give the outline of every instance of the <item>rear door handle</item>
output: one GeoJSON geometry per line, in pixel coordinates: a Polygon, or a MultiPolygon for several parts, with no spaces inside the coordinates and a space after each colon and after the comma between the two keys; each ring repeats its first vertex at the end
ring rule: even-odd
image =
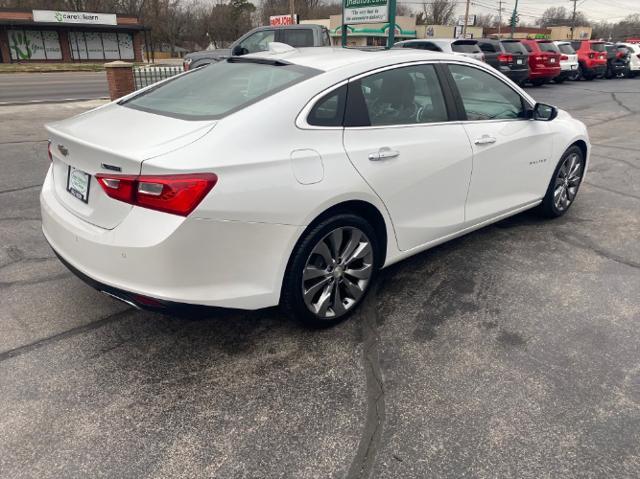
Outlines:
{"type": "Polygon", "coordinates": [[[496,138],[486,134],[475,140],[474,143],[477,145],[483,145],[495,143],[497,141],[496,138]]]}
{"type": "Polygon", "coordinates": [[[377,161],[394,158],[398,157],[400,155],[400,151],[390,149],[389,147],[382,147],[376,152],[370,153],[367,158],[371,161],[377,161]]]}

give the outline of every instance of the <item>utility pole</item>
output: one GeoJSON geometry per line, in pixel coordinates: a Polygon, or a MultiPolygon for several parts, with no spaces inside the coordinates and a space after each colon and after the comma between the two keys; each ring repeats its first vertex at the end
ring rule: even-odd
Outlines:
{"type": "Polygon", "coordinates": [[[518,0],[516,0],[515,3],[514,9],[511,18],[511,23],[510,21],[511,27],[511,38],[513,39],[514,37],[515,29],[517,21],[518,16],[517,13],[518,4],[518,0]]]}
{"type": "Polygon", "coordinates": [[[572,25],[571,23],[571,40],[575,39],[574,38],[574,34],[576,19],[576,15],[577,1],[579,0],[569,0],[573,2],[572,25]]]}
{"type": "Polygon", "coordinates": [[[502,16],[502,10],[503,0],[499,0],[499,9],[498,16],[499,14],[498,31],[498,36],[500,36],[501,32],[501,27],[503,19],[502,16]]]}
{"type": "Polygon", "coordinates": [[[463,34],[463,38],[466,38],[467,34],[467,25],[468,21],[470,4],[470,0],[466,0],[466,6],[464,20],[463,31],[462,29],[463,34]]]}
{"type": "Polygon", "coordinates": [[[294,0],[289,0],[289,7],[291,18],[291,24],[295,24],[295,9],[294,0]]]}

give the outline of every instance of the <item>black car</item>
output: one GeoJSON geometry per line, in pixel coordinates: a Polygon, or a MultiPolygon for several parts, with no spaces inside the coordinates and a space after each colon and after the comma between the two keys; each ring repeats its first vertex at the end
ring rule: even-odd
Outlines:
{"type": "Polygon", "coordinates": [[[610,79],[623,76],[628,73],[629,67],[629,52],[625,47],[620,48],[613,44],[606,44],[605,47],[607,54],[607,67],[605,75],[605,78],[610,79]]]}
{"type": "Polygon", "coordinates": [[[507,39],[478,39],[478,44],[485,56],[485,61],[494,68],[502,73],[516,83],[521,84],[525,82],[529,76],[528,57],[528,53],[519,40],[507,39]]]}

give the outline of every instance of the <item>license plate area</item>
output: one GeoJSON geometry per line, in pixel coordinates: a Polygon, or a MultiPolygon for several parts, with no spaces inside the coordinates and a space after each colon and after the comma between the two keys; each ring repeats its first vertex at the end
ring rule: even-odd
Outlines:
{"type": "Polygon", "coordinates": [[[519,65],[522,65],[523,63],[523,59],[517,59],[516,63],[519,65]]]}
{"type": "Polygon", "coordinates": [[[73,196],[84,203],[88,203],[91,175],[83,171],[68,165],[67,185],[66,190],[73,196]]]}

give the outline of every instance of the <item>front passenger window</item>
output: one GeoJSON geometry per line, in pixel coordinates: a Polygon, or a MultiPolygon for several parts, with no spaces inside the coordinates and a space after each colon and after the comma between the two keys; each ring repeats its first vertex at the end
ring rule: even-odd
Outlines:
{"type": "Polygon", "coordinates": [[[443,94],[433,65],[417,65],[388,70],[368,76],[350,86],[349,93],[350,97],[363,100],[366,112],[360,116],[360,122],[364,122],[368,112],[368,124],[351,125],[349,126],[405,125],[448,121],[448,116],[443,94]],[[359,90],[352,93],[352,88],[359,90]]]}
{"type": "Polygon", "coordinates": [[[525,105],[520,95],[505,83],[489,73],[473,67],[450,64],[449,68],[458,90],[469,121],[503,119],[517,119],[526,117],[525,105]]]}

